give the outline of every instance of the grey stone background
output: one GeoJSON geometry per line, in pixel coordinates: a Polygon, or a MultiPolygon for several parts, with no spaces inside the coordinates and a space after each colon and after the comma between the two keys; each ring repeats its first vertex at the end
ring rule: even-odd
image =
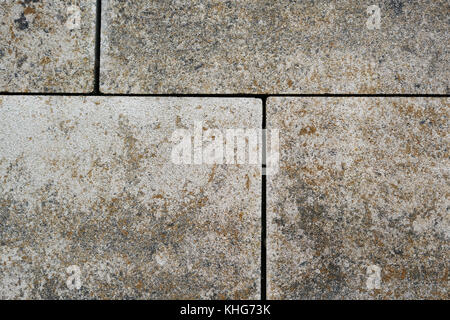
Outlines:
{"type": "Polygon", "coordinates": [[[448,299],[449,230],[450,226],[448,130],[449,102],[449,1],[381,0],[377,1],[165,0],[151,1],[89,0],[0,0],[0,299],[448,299]],[[265,177],[261,165],[178,165],[171,162],[172,133],[177,130],[190,130],[200,121],[204,130],[238,128],[280,130],[279,172],[265,177]],[[380,7],[380,28],[369,27],[371,4],[380,7]]]}

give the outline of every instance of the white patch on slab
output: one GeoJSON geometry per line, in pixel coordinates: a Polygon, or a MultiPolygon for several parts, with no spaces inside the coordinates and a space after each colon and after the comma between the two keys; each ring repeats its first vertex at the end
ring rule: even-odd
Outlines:
{"type": "Polygon", "coordinates": [[[371,265],[367,267],[367,269],[366,273],[368,277],[366,282],[366,286],[368,290],[381,289],[381,270],[382,270],[379,266],[375,265],[371,265]]]}
{"type": "Polygon", "coordinates": [[[165,254],[161,252],[157,254],[156,253],[155,258],[156,262],[161,266],[165,265],[167,262],[167,258],[165,254]]]}
{"type": "Polygon", "coordinates": [[[81,23],[81,11],[79,7],[75,5],[72,5],[67,8],[67,16],[66,26],[69,30],[73,30],[80,29],[81,23]]]}

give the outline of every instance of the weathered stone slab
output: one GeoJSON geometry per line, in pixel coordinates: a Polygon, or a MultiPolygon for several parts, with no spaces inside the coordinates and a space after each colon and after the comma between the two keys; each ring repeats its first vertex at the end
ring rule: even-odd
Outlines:
{"type": "Polygon", "coordinates": [[[278,173],[268,177],[268,297],[278,299],[448,299],[448,261],[450,228],[449,211],[449,153],[448,149],[449,99],[403,98],[270,98],[268,102],[268,127],[280,129],[280,168],[278,173]]]}
{"type": "Polygon", "coordinates": [[[259,128],[261,123],[261,101],[257,99],[175,98],[0,96],[0,298],[7,299],[125,299],[258,299],[260,294],[260,230],[261,178],[260,165],[232,164],[177,164],[172,154],[178,145],[173,132],[190,132],[199,121],[203,135],[203,151],[207,150],[206,129],[259,128]]]}
{"type": "Polygon", "coordinates": [[[82,0],[74,2],[68,1],[39,1],[35,0],[19,1],[6,0],[0,2],[0,92],[89,92],[93,90],[94,76],[94,60],[96,0],[82,0]]]}
{"type": "Polygon", "coordinates": [[[343,93],[449,93],[449,56],[447,47],[449,42],[449,2],[444,0],[430,1],[379,0],[376,8],[373,1],[348,0],[344,1],[319,0],[315,1],[268,0],[260,1],[243,0],[239,1],[196,0],[166,1],[135,1],[103,0],[102,5],[102,42],[101,91],[111,93],[343,93]]]}

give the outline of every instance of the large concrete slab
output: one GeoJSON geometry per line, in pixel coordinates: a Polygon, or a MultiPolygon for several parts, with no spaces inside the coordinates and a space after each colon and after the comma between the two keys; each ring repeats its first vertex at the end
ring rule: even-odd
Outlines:
{"type": "Polygon", "coordinates": [[[94,82],[94,60],[96,0],[64,1],[40,1],[32,0],[22,1],[2,0],[0,4],[0,92],[92,92],[94,82]]]}
{"type": "Polygon", "coordinates": [[[261,101],[257,99],[88,97],[62,97],[0,96],[0,298],[7,299],[243,299],[258,299],[260,294],[260,234],[261,174],[259,165],[239,164],[178,164],[172,154],[180,145],[174,132],[191,133],[199,121],[203,132],[203,147],[194,152],[206,151],[212,140],[218,141],[219,134],[214,132],[215,140],[208,135],[206,129],[259,128],[261,123],[261,101]]]}
{"type": "Polygon", "coordinates": [[[278,173],[268,177],[268,297],[277,299],[448,299],[448,274],[450,223],[449,206],[449,139],[448,132],[450,99],[402,98],[270,98],[268,102],[268,127],[280,129],[280,168],[278,173]]]}
{"type": "Polygon", "coordinates": [[[253,0],[227,1],[210,0],[148,1],[103,0],[102,7],[101,91],[111,93],[326,93],[449,93],[449,55],[448,50],[450,21],[448,15],[450,4],[447,0],[428,1],[379,0],[375,9],[373,1],[363,0],[329,1],[253,0]]]}

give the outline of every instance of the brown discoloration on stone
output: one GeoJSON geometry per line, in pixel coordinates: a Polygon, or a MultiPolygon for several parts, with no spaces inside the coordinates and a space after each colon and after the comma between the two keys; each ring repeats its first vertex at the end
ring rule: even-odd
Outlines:
{"type": "Polygon", "coordinates": [[[26,15],[31,14],[35,14],[36,12],[35,8],[31,7],[26,7],[23,12],[26,15]]]}
{"type": "Polygon", "coordinates": [[[268,298],[283,299],[448,299],[448,279],[449,225],[448,204],[449,194],[447,169],[450,165],[448,154],[449,99],[401,98],[268,98],[268,129],[280,128],[280,170],[277,175],[268,176],[268,298]],[[380,288],[369,289],[368,280],[367,268],[373,265],[380,267],[380,288]],[[309,127],[317,128],[313,134],[305,134],[310,132],[309,127]]]}
{"type": "Polygon", "coordinates": [[[41,59],[40,64],[42,65],[46,65],[50,63],[51,61],[49,57],[45,57],[41,59]]]}
{"type": "Polygon", "coordinates": [[[299,133],[299,135],[311,135],[315,133],[316,132],[316,128],[313,126],[308,126],[303,128],[302,128],[299,133]]]}

